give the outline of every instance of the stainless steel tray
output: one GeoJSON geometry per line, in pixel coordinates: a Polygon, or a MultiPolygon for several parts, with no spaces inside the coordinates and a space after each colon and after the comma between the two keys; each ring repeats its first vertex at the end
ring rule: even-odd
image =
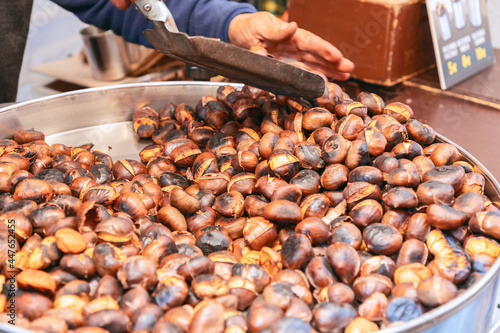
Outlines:
{"type": "MultiPolygon", "coordinates": [[[[201,97],[207,95],[215,96],[219,83],[182,82],[136,84],[87,89],[48,97],[14,105],[0,109],[0,138],[11,137],[16,130],[32,128],[44,132],[48,143],[61,143],[74,146],[93,142],[94,148],[110,154],[114,160],[125,158],[138,159],[138,153],[149,141],[139,140],[132,130],[131,117],[136,108],[148,103],[154,108],[159,108],[167,102],[186,103],[194,107],[201,97]]],[[[434,333],[442,332],[465,333],[486,333],[493,325],[497,312],[499,286],[500,260],[497,261],[481,280],[452,301],[400,326],[380,331],[386,333],[419,332],[434,333]]],[[[489,172],[468,152],[457,146],[465,159],[478,167],[486,179],[485,193],[500,207],[500,185],[489,172]]],[[[0,332],[28,332],[6,324],[0,324],[0,332]]],[[[439,141],[454,143],[442,136],[438,136],[439,141]]]]}

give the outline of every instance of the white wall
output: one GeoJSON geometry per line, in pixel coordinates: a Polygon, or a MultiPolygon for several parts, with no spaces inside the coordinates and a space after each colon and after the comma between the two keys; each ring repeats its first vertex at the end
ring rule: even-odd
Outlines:
{"type": "MultiPolygon", "coordinates": [[[[490,31],[493,43],[494,48],[500,49],[500,0],[487,0],[488,10],[488,16],[490,27],[490,31]]],[[[497,59],[497,62],[500,62],[500,59],[497,59]]]]}

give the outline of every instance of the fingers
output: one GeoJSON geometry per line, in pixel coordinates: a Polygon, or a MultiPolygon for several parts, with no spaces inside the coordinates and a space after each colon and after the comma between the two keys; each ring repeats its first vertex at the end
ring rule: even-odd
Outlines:
{"type": "Polygon", "coordinates": [[[228,34],[229,42],[238,46],[248,49],[253,46],[263,46],[284,43],[290,40],[295,34],[297,30],[297,24],[284,22],[267,12],[258,12],[256,13],[248,13],[237,15],[229,24],[228,34]]]}
{"type": "Polygon", "coordinates": [[[332,62],[336,62],[343,58],[342,53],[338,49],[328,42],[316,35],[310,32],[303,29],[297,29],[297,31],[293,38],[293,42],[297,48],[302,51],[307,51],[312,52],[317,54],[326,60],[332,62]]]}
{"type": "Polygon", "coordinates": [[[332,78],[340,80],[344,80],[348,79],[354,67],[354,64],[346,58],[342,58],[336,62],[330,62],[315,53],[307,51],[298,51],[292,44],[285,47],[282,44],[281,47],[277,49],[267,49],[268,52],[278,59],[282,59],[284,58],[291,59],[302,64],[304,68],[315,71],[319,71],[332,78]]]}
{"type": "Polygon", "coordinates": [[[129,0],[110,0],[117,8],[122,9],[126,9],[130,7],[131,3],[131,1],[129,0]]]}
{"type": "Polygon", "coordinates": [[[264,47],[260,46],[252,46],[250,49],[251,52],[264,56],[268,56],[268,52],[267,51],[264,47]]]}
{"type": "Polygon", "coordinates": [[[280,59],[289,64],[300,68],[317,74],[321,76],[325,81],[325,88],[328,81],[327,77],[340,81],[344,81],[350,78],[350,73],[346,73],[340,72],[330,69],[328,70],[321,66],[312,64],[309,64],[291,59],[290,58],[280,59]]]}
{"type": "Polygon", "coordinates": [[[262,45],[266,48],[269,53],[278,58],[286,57],[291,58],[304,63],[308,69],[319,71],[332,78],[340,80],[347,80],[354,68],[354,64],[343,56],[341,52],[328,42],[316,35],[303,29],[297,28],[295,33],[291,39],[282,41],[273,41],[269,39],[265,40],[262,45]]]}
{"type": "Polygon", "coordinates": [[[262,26],[263,28],[258,31],[262,40],[264,44],[285,42],[291,39],[295,34],[298,28],[296,22],[288,23],[280,20],[272,15],[272,19],[276,21],[271,24],[267,26],[262,26]]]}
{"type": "Polygon", "coordinates": [[[345,80],[349,78],[350,74],[354,69],[354,64],[349,60],[343,57],[342,53],[338,49],[328,42],[316,35],[308,31],[298,28],[296,33],[291,41],[296,49],[300,52],[301,56],[306,63],[319,65],[325,68],[324,73],[333,78],[340,80],[345,80]]]}
{"type": "Polygon", "coordinates": [[[342,58],[338,63],[337,67],[339,71],[343,72],[350,73],[354,70],[355,66],[354,63],[346,58],[342,58]]]}

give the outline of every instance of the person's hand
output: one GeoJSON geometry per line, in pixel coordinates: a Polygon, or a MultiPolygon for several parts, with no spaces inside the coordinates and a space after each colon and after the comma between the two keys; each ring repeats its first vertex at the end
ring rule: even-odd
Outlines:
{"type": "Polygon", "coordinates": [[[129,8],[131,4],[131,0],[110,0],[117,8],[121,9],[125,9],[129,8]]]}
{"type": "Polygon", "coordinates": [[[299,61],[298,66],[315,72],[319,72],[331,78],[339,80],[347,80],[354,68],[354,64],[343,56],[341,52],[327,41],[308,31],[299,28],[295,22],[287,23],[277,18],[270,13],[266,12],[256,12],[258,13],[244,14],[237,15],[230,23],[228,32],[229,42],[235,45],[248,49],[257,46],[265,48],[268,53],[278,59],[289,58],[299,61]]]}

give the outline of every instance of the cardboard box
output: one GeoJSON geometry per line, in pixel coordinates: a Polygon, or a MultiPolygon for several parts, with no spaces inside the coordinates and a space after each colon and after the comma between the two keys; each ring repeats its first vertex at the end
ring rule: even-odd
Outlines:
{"type": "Polygon", "coordinates": [[[435,61],[427,13],[424,2],[420,0],[289,0],[289,9],[290,21],[295,21],[301,27],[314,33],[327,40],[340,49],[344,56],[354,62],[356,66],[352,76],[367,82],[387,86],[391,86],[435,66],[435,61]]]}

